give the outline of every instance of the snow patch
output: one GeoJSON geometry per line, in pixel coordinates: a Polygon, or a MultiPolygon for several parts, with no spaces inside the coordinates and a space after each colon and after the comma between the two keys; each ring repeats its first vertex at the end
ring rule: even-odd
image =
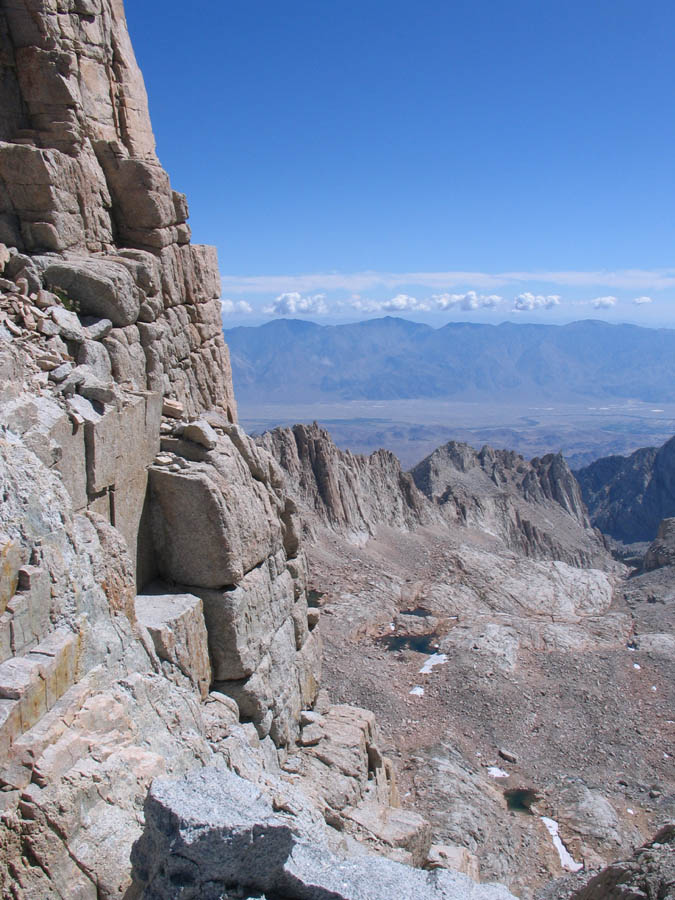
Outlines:
{"type": "Polygon", "coordinates": [[[509,773],[502,769],[496,766],[491,766],[486,770],[489,776],[496,779],[505,778],[509,777],[509,773]]]}
{"type": "Polygon", "coordinates": [[[436,653],[430,656],[419,671],[419,674],[429,674],[434,666],[440,665],[448,662],[448,656],[443,653],[436,653]]]}
{"type": "Polygon", "coordinates": [[[412,695],[416,696],[420,696],[420,697],[424,695],[424,688],[420,686],[416,686],[411,689],[409,693],[412,695]]]}
{"type": "Polygon", "coordinates": [[[558,852],[562,868],[571,872],[578,872],[583,868],[583,864],[575,861],[563,843],[559,835],[559,824],[554,820],[547,817],[540,817],[549,833],[555,847],[558,852]]]}

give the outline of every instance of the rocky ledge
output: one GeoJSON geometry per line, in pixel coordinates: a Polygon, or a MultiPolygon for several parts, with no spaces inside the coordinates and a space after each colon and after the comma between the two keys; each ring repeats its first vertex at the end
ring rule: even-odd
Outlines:
{"type": "Polygon", "coordinates": [[[251,784],[225,770],[205,769],[181,781],[155,780],[145,805],[146,828],[133,853],[135,882],[146,900],[224,900],[228,898],[262,898],[283,897],[289,900],[488,900],[515,900],[510,892],[500,885],[479,885],[464,875],[441,870],[424,871],[372,856],[365,855],[348,859],[331,852],[330,845],[316,824],[298,811],[264,795],[251,784]]]}

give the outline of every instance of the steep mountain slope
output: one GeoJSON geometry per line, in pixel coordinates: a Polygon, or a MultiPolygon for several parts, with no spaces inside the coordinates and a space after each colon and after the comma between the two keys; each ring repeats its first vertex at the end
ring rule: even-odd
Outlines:
{"type": "Polygon", "coordinates": [[[389,754],[399,761],[402,790],[429,819],[440,854],[463,860],[483,877],[504,881],[520,898],[531,898],[547,879],[561,874],[561,863],[542,815],[556,821],[563,843],[575,861],[595,868],[632,849],[674,812],[668,751],[669,733],[660,713],[671,701],[673,609],[663,568],[631,580],[611,559],[590,524],[575,479],[560,455],[527,462],[515,454],[452,444],[440,449],[414,471],[417,492],[414,507],[406,501],[399,470],[389,454],[360,457],[338,450],[320,428],[278,429],[256,440],[277,456],[308,536],[310,602],[321,616],[324,645],[324,683],[338,699],[352,696],[379,716],[389,754]],[[389,494],[395,516],[380,501],[389,494]]]}
{"type": "Polygon", "coordinates": [[[285,474],[288,488],[303,512],[302,521],[311,533],[317,523],[348,533],[356,540],[362,540],[375,533],[378,526],[385,525],[406,529],[435,520],[434,512],[417,489],[410,475],[402,471],[399,462],[391,452],[380,450],[367,457],[338,449],[327,432],[315,423],[311,426],[296,425],[291,428],[277,428],[257,438],[256,442],[270,452],[280,464],[285,474]]]}
{"type": "Polygon", "coordinates": [[[545,398],[561,401],[622,398],[656,401],[669,398],[669,386],[675,375],[675,331],[583,321],[561,326],[504,323],[497,326],[455,322],[438,329],[390,316],[349,325],[323,326],[292,319],[270,322],[257,328],[243,327],[225,330],[232,357],[235,387],[241,399],[256,401],[352,400],[357,399],[434,398],[493,399],[496,391],[502,399],[545,398]]]}
{"type": "Polygon", "coordinates": [[[649,541],[653,540],[662,519],[675,516],[675,437],[659,448],[643,448],[626,457],[613,456],[600,459],[575,472],[578,481],[593,524],[605,533],[619,541],[627,543],[649,541]]]}
{"type": "Polygon", "coordinates": [[[487,446],[478,452],[465,443],[449,442],[414,467],[411,472],[415,484],[439,509],[449,521],[456,521],[499,535],[509,547],[534,557],[560,559],[573,565],[600,566],[606,564],[606,551],[599,537],[592,529],[577,482],[560,453],[527,461],[512,451],[494,450],[487,446]]]}

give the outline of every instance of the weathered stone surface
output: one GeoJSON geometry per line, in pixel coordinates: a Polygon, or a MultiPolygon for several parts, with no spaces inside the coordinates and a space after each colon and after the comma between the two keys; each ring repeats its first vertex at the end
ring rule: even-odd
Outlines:
{"type": "Polygon", "coordinates": [[[84,333],[79,318],[75,313],[60,306],[53,306],[50,311],[52,318],[58,327],[61,337],[65,340],[79,343],[84,340],[84,333]]]}
{"type": "Polygon", "coordinates": [[[216,433],[206,420],[199,420],[190,423],[183,428],[183,438],[199,444],[210,450],[216,447],[218,438],[216,433]]]}
{"type": "Polygon", "coordinates": [[[386,900],[394,897],[403,900],[508,900],[513,897],[504,887],[477,884],[463,875],[443,871],[425,872],[385,860],[366,857],[350,860],[340,859],[316,841],[321,835],[309,831],[301,817],[273,811],[271,804],[251,785],[232,774],[210,768],[175,783],[159,778],[153,783],[145,808],[146,829],[133,851],[134,875],[140,896],[146,900],[178,898],[208,900],[222,898],[226,890],[252,897],[257,892],[271,893],[295,900],[386,900]]]}
{"type": "Polygon", "coordinates": [[[645,571],[649,571],[667,566],[675,566],[675,518],[668,518],[661,521],[656,538],[649,547],[644,558],[643,567],[645,571]]]}
{"type": "Polygon", "coordinates": [[[209,634],[209,641],[215,681],[233,680],[248,677],[254,672],[266,652],[278,627],[290,616],[293,603],[293,583],[289,573],[284,569],[279,570],[277,562],[270,560],[248,573],[236,587],[222,591],[197,590],[204,604],[204,613],[209,634]]]}
{"type": "Polygon", "coordinates": [[[24,560],[24,555],[21,550],[20,544],[4,533],[0,533],[0,613],[3,613],[16,590],[18,583],[20,566],[24,560]]]}
{"type": "Polygon", "coordinates": [[[95,370],[90,365],[78,365],[73,371],[72,376],[79,376],[79,381],[77,389],[80,394],[87,399],[104,405],[113,403],[116,397],[115,389],[111,380],[105,380],[101,379],[95,370]]]}
{"type": "Polygon", "coordinates": [[[214,249],[190,246],[186,199],[170,187],[169,179],[156,157],[144,86],[129,40],[122,5],[111,1],[82,3],[59,10],[17,4],[3,12],[3,70],[8,91],[3,93],[3,112],[0,124],[0,238],[23,251],[7,261],[5,275],[24,278],[31,292],[50,285],[66,293],[83,314],[104,315],[121,328],[140,322],[162,321],[163,337],[136,352],[118,342],[111,357],[116,379],[132,381],[133,387],[171,393],[194,415],[214,405],[225,410],[231,421],[236,417],[228,355],[222,336],[218,302],[220,286],[214,249]]]}
{"type": "Polygon", "coordinates": [[[287,618],[272,636],[268,650],[262,657],[254,673],[246,679],[234,681],[215,681],[216,688],[236,700],[243,716],[252,721],[261,737],[269,735],[277,746],[287,746],[295,741],[298,731],[298,720],[303,701],[301,689],[299,668],[296,659],[292,622],[287,618]]]}
{"type": "Polygon", "coordinates": [[[84,447],[84,433],[82,428],[74,429],[69,417],[61,406],[49,397],[23,394],[12,403],[4,403],[0,419],[13,433],[20,437],[25,446],[35,453],[46,466],[58,471],[71,497],[75,510],[81,510],[87,506],[86,463],[84,447]]]}
{"type": "Polygon", "coordinates": [[[431,500],[450,523],[467,525],[498,536],[510,547],[517,551],[536,558],[560,560],[575,566],[605,568],[611,567],[611,561],[600,539],[591,527],[578,484],[561,454],[553,454],[527,461],[513,451],[497,450],[487,446],[478,451],[466,444],[452,441],[437,450],[410,471],[416,486],[431,500]]]}
{"type": "Polygon", "coordinates": [[[85,329],[85,334],[87,339],[93,341],[99,341],[106,337],[111,331],[113,324],[109,319],[93,317],[83,317],[82,323],[85,329]]]}
{"type": "Polygon", "coordinates": [[[65,292],[70,299],[78,304],[79,309],[82,314],[107,318],[117,327],[133,324],[138,317],[140,306],[140,292],[128,270],[121,264],[102,259],[88,259],[81,261],[65,261],[53,262],[46,266],[43,273],[45,283],[53,289],[57,288],[65,292]]]}
{"type": "Polygon", "coordinates": [[[200,599],[190,594],[153,593],[137,595],[135,602],[136,619],[150,632],[158,657],[176,666],[194,685],[203,699],[207,696],[211,680],[211,669],[209,661],[206,630],[200,599]]]}
{"type": "MultiPolygon", "coordinates": [[[[355,827],[352,832],[366,845],[370,840],[381,852],[384,847],[386,853],[401,862],[420,867],[426,863],[431,845],[431,826],[423,817],[412,811],[383,805],[376,802],[366,801],[354,808],[345,810],[344,817],[355,827]]],[[[458,867],[446,866],[459,871],[458,867]]]]}
{"type": "Polygon", "coordinates": [[[98,379],[104,382],[110,382],[112,378],[112,370],[110,358],[103,344],[95,340],[85,340],[80,346],[78,351],[77,360],[78,365],[84,365],[89,367],[94,373],[98,379]]]}
{"type": "Polygon", "coordinates": [[[480,881],[480,869],[477,857],[462,846],[443,844],[433,844],[429,850],[426,867],[431,869],[436,868],[446,868],[461,872],[467,875],[475,881],[480,881]]]}
{"type": "Polygon", "coordinates": [[[282,528],[273,493],[262,483],[254,479],[245,460],[227,437],[222,435],[208,463],[194,463],[179,472],[153,467],[150,473],[151,499],[158,563],[162,576],[182,584],[207,588],[220,588],[239,583],[245,574],[281,549],[283,542],[282,528]],[[195,548],[194,536],[197,532],[202,537],[195,548]]]}
{"type": "Polygon", "coordinates": [[[163,404],[162,411],[162,415],[172,418],[180,419],[184,413],[183,405],[176,401],[166,398],[165,397],[163,404]]]}

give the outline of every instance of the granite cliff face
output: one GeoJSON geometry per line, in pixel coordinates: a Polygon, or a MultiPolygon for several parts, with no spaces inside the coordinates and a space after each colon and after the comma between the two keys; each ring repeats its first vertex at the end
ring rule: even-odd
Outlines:
{"type": "Polygon", "coordinates": [[[627,457],[613,456],[599,459],[575,473],[592,521],[595,526],[618,541],[627,543],[651,541],[655,538],[660,521],[675,514],[675,437],[659,448],[641,448],[627,457]]]}
{"type": "Polygon", "coordinates": [[[173,396],[191,413],[213,406],[223,408],[233,421],[235,413],[227,350],[222,336],[218,303],[211,302],[221,295],[215,249],[191,245],[185,196],[173,190],[156,156],[144,85],[131,48],[121,0],[21,0],[0,6],[0,40],[2,44],[2,94],[0,126],[0,241],[18,251],[8,263],[6,277],[25,278],[31,293],[47,286],[74,299],[82,315],[107,318],[113,326],[103,339],[106,355],[91,347],[78,348],[83,360],[99,359],[119,384],[173,396]]]}
{"type": "Polygon", "coordinates": [[[2,115],[0,125],[0,732],[0,893],[15,898],[143,896],[141,881],[132,882],[130,852],[144,828],[143,801],[155,776],[179,777],[207,765],[237,772],[289,813],[315,823],[334,853],[345,855],[355,840],[404,862],[424,863],[430,843],[429,827],[419,815],[399,809],[393,766],[381,752],[373,715],[318,695],[321,647],[316,614],[308,615],[305,559],[294,512],[277,463],[238,428],[228,358],[221,332],[218,271],[214,249],[190,245],[185,198],[173,190],[155,154],[143,83],[132,53],[120,0],[21,0],[0,5],[2,115]]]}
{"type": "Polygon", "coordinates": [[[289,428],[278,428],[266,433],[256,441],[273,455],[282,468],[288,489],[303,512],[302,520],[310,531],[318,524],[348,535],[357,542],[373,535],[379,525],[408,529],[434,520],[434,513],[418,490],[409,474],[403,472],[397,458],[390,451],[380,450],[367,457],[338,449],[327,432],[315,423],[310,426],[300,424],[289,428]]]}

